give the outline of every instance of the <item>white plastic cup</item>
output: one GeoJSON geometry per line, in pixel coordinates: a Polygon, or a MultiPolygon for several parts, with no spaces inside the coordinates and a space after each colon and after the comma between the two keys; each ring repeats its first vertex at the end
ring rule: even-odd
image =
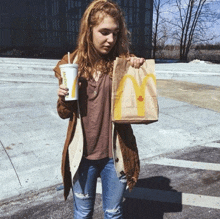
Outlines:
{"type": "Polygon", "coordinates": [[[61,75],[63,80],[63,84],[69,89],[68,93],[70,94],[66,96],[65,95],[65,100],[68,101],[74,100],[78,100],[78,65],[76,64],[64,64],[59,66],[61,71],[61,75]]]}

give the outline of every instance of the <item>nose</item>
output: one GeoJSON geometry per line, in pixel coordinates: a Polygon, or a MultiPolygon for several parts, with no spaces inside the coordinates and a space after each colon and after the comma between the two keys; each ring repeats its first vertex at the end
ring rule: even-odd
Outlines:
{"type": "Polygon", "coordinates": [[[114,42],[114,37],[113,33],[110,33],[108,36],[107,41],[110,43],[114,42]]]}

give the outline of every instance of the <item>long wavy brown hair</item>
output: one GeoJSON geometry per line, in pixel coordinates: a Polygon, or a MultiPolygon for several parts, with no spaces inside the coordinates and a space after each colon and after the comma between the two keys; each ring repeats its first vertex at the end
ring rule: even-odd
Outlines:
{"type": "Polygon", "coordinates": [[[78,37],[77,48],[74,52],[74,56],[78,55],[77,56],[77,63],[79,66],[79,76],[82,76],[88,79],[92,77],[93,73],[97,70],[101,71],[104,74],[109,74],[112,78],[113,66],[113,62],[116,57],[129,57],[129,33],[126,26],[123,14],[121,10],[117,4],[109,0],[94,0],[88,7],[85,12],[81,20],[79,36],[78,37]],[[100,55],[95,49],[93,44],[92,35],[93,27],[100,24],[106,15],[111,16],[119,25],[119,31],[116,42],[114,46],[110,52],[106,55],[100,55]]]}

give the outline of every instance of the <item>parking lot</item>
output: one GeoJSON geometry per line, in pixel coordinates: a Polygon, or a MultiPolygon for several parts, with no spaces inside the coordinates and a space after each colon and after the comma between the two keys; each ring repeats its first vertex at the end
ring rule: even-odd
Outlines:
{"type": "MultiPolygon", "coordinates": [[[[176,63],[174,64],[156,64],[157,83],[160,112],[159,122],[148,125],[132,125],[137,140],[141,163],[141,169],[140,178],[137,185],[131,193],[125,192],[124,206],[125,218],[150,218],[154,219],[171,218],[181,218],[218,219],[220,214],[220,159],[220,66],[215,64],[197,63],[176,63]]],[[[68,121],[60,119],[56,112],[56,102],[57,80],[53,77],[52,67],[56,64],[56,60],[9,59],[0,58],[1,88],[0,135],[1,147],[0,173],[1,177],[0,188],[0,218],[72,218],[72,200],[70,196],[66,204],[63,200],[62,189],[58,190],[61,183],[60,165],[62,150],[65,138],[68,121]]],[[[102,218],[101,195],[100,181],[97,187],[97,197],[94,218],[102,218]]]]}

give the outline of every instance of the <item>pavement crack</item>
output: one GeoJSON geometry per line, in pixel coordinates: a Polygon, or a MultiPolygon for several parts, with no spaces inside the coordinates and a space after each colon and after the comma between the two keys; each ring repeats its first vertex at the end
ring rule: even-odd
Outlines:
{"type": "Polygon", "coordinates": [[[8,157],[12,166],[14,170],[20,185],[20,187],[21,185],[22,187],[21,182],[18,175],[16,170],[9,155],[7,152],[7,151],[2,142],[0,141],[1,144],[3,149],[8,157]]]}

